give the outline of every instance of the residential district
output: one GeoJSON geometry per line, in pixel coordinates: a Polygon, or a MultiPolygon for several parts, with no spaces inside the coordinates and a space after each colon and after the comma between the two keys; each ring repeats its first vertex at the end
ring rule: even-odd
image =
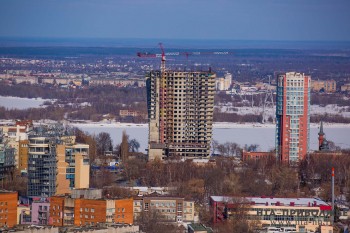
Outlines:
{"type": "MultiPolygon", "coordinates": [[[[311,81],[311,77],[302,73],[290,72],[277,75],[275,83],[276,122],[275,151],[263,152],[242,150],[239,157],[224,158],[211,152],[214,105],[214,94],[216,89],[229,91],[232,79],[230,74],[218,79],[213,71],[177,71],[165,69],[165,56],[159,71],[150,71],[145,81],[137,80],[137,85],[146,85],[149,128],[147,155],[131,152],[126,139],[114,150],[109,143],[98,158],[91,157],[102,145],[102,141],[98,144],[89,141],[89,136],[78,130],[61,124],[46,124],[23,120],[1,125],[0,152],[0,177],[2,184],[0,194],[0,232],[76,232],[80,231],[99,232],[192,232],[347,232],[349,198],[348,151],[333,150],[326,138],[323,123],[319,122],[319,150],[311,153],[309,148],[310,134],[310,99],[311,87],[333,93],[336,89],[335,81],[311,81]],[[109,181],[110,173],[117,177],[121,174],[128,178],[115,185],[114,180],[109,181]],[[268,187],[277,197],[263,195],[258,189],[268,187]],[[145,160],[143,169],[131,169],[141,157],[145,160]],[[185,177],[186,172],[194,176],[181,184],[183,177],[174,182],[181,172],[185,177]],[[167,184],[155,187],[139,185],[145,183],[167,184]],[[264,178],[270,168],[276,172],[264,178]],[[295,193],[283,192],[294,186],[295,193]],[[224,172],[223,178],[211,171],[224,172]],[[252,181],[245,184],[239,176],[252,181]],[[317,161],[328,161],[317,167],[317,161]],[[20,179],[27,179],[27,183],[20,183],[20,179]],[[318,189],[308,192],[311,186],[318,189]],[[334,164],[337,170],[330,170],[334,164]],[[96,188],[104,182],[103,188],[96,188]],[[205,178],[201,181],[201,173],[205,178]],[[161,179],[169,179],[162,183],[161,179]]],[[[66,77],[64,83],[52,77],[42,77],[41,82],[51,82],[64,85],[80,85],[66,77]]],[[[3,78],[15,77],[8,73],[3,78]]],[[[33,76],[32,81],[37,82],[37,78],[33,76]]]]}

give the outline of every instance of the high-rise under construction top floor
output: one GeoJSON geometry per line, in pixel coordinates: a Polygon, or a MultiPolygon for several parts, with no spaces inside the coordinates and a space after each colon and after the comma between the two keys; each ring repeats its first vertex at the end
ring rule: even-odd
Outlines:
{"type": "Polygon", "coordinates": [[[183,72],[166,70],[163,73],[159,71],[152,71],[147,78],[147,95],[149,123],[149,145],[148,147],[149,159],[161,158],[165,158],[178,155],[186,158],[207,157],[210,155],[210,147],[212,136],[213,110],[214,105],[215,83],[216,74],[209,72],[183,72]]]}

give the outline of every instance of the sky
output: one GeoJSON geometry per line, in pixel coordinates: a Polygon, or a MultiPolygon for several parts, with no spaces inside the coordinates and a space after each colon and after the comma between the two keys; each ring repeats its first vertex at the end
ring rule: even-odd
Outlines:
{"type": "Polygon", "coordinates": [[[229,40],[270,40],[293,41],[350,41],[350,0],[0,0],[0,37],[69,38],[145,38],[229,40]]]}

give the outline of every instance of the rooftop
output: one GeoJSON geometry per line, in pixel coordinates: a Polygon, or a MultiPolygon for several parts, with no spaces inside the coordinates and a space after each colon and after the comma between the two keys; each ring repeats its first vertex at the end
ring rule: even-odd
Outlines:
{"type": "Polygon", "coordinates": [[[328,204],[320,199],[314,198],[287,198],[265,197],[246,197],[244,198],[240,197],[218,196],[211,196],[211,199],[216,202],[235,202],[237,199],[237,202],[250,203],[254,204],[255,205],[271,206],[275,206],[276,204],[280,206],[311,206],[309,205],[316,206],[328,206],[328,204]]]}
{"type": "Polygon", "coordinates": [[[189,223],[188,228],[194,231],[208,231],[206,232],[211,233],[214,231],[211,228],[207,227],[202,224],[198,223],[192,223],[194,224],[190,224],[189,223]]]}

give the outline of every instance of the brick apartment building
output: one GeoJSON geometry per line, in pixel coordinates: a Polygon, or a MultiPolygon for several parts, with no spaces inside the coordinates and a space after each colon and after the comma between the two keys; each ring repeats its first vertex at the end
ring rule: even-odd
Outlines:
{"type": "Polygon", "coordinates": [[[17,209],[18,193],[16,192],[7,191],[3,190],[0,190],[0,227],[5,227],[3,226],[12,227],[17,224],[17,209]]]}
{"type": "Polygon", "coordinates": [[[133,224],[133,199],[124,199],[120,200],[108,199],[102,199],[101,190],[73,190],[72,195],[68,196],[69,195],[55,196],[51,197],[50,220],[50,224],[54,226],[67,226],[94,225],[98,223],[120,223],[133,224]],[[92,195],[91,193],[96,193],[92,195]]]}

